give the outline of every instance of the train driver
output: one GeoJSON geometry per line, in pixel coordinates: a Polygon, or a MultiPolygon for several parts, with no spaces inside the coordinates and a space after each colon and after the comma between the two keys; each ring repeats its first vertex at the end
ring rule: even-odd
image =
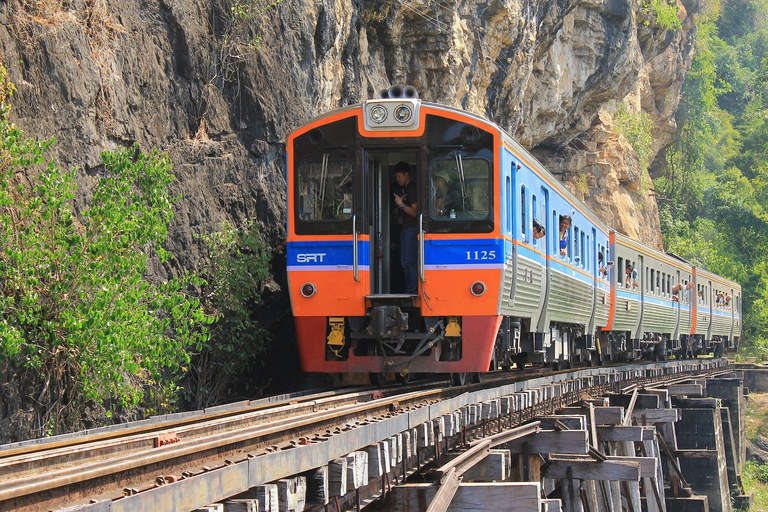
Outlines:
{"type": "Polygon", "coordinates": [[[417,294],[418,262],[418,241],[417,234],[418,228],[417,217],[418,213],[417,206],[418,194],[416,184],[411,178],[410,165],[402,161],[394,165],[394,173],[399,189],[394,194],[394,201],[399,209],[402,222],[401,239],[401,263],[405,277],[405,294],[417,294]]]}

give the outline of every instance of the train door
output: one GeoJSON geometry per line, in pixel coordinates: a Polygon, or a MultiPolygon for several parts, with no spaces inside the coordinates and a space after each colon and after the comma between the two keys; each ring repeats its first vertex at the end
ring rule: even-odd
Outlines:
{"type": "MultiPolygon", "coordinates": [[[[420,189],[423,185],[420,180],[418,150],[398,150],[396,151],[377,150],[365,152],[366,203],[368,230],[370,237],[370,289],[372,295],[395,294],[405,293],[405,277],[401,261],[401,242],[400,237],[406,213],[397,207],[394,201],[394,193],[400,193],[400,189],[394,177],[393,168],[399,162],[409,163],[411,181],[415,182],[420,197],[424,196],[420,189]]],[[[422,207],[420,198],[414,198],[418,208],[422,207]]]]}

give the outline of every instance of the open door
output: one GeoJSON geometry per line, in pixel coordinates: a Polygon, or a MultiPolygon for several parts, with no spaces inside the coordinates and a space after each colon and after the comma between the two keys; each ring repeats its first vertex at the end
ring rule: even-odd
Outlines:
{"type": "MultiPolygon", "coordinates": [[[[407,162],[411,169],[411,180],[416,183],[419,196],[423,196],[419,179],[418,150],[405,150],[399,149],[395,151],[379,150],[366,151],[365,156],[366,196],[368,228],[370,236],[370,246],[371,278],[370,289],[372,295],[405,294],[405,278],[401,261],[401,233],[404,213],[396,205],[392,196],[400,189],[394,177],[393,168],[399,162],[407,162]]],[[[421,209],[421,201],[416,197],[417,206],[421,209]]]]}

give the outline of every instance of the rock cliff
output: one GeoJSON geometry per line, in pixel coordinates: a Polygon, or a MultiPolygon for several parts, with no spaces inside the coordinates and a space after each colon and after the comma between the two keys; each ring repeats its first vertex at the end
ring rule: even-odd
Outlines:
{"type": "Polygon", "coordinates": [[[429,0],[304,0],[154,1],[74,0],[69,2],[14,0],[0,4],[1,58],[17,88],[12,116],[27,135],[57,138],[55,153],[62,166],[81,167],[78,207],[87,204],[90,185],[100,172],[100,151],[137,141],[144,151],[156,147],[169,153],[175,164],[176,190],[183,194],[171,231],[170,249],[177,257],[173,265],[194,269],[202,256],[194,233],[216,230],[225,219],[237,225],[247,218],[256,218],[273,241],[279,240],[284,230],[284,140],[291,129],[323,111],[365,100],[392,83],[415,85],[423,99],[456,105],[491,118],[513,134],[608,222],[653,246],[660,246],[658,214],[647,176],[630,145],[613,127],[611,114],[620,100],[653,116],[655,152],[673,140],[680,87],[691,60],[692,18],[699,6],[692,0],[677,6],[683,29],[661,30],[641,0],[507,0],[440,2],[429,0]]]}

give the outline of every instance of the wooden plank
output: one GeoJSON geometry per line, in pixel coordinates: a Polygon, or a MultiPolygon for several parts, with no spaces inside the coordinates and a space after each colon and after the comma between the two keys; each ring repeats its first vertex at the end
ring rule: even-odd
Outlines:
{"type": "MultiPolygon", "coordinates": [[[[606,456],[606,462],[635,462],[639,465],[641,478],[651,478],[656,476],[657,466],[657,459],[653,457],[617,456],[606,456]]],[[[573,456],[571,457],[567,457],[568,460],[590,462],[599,462],[587,457],[581,456],[573,456]]],[[[562,457],[558,457],[559,460],[562,457]]]]}
{"type": "Polygon", "coordinates": [[[359,488],[368,483],[368,472],[369,470],[368,455],[366,451],[356,451],[346,456],[347,462],[347,483],[350,490],[359,488]]]}
{"type": "Polygon", "coordinates": [[[718,458],[718,451],[716,450],[697,449],[681,450],[674,450],[674,454],[679,457],[688,458],[718,458]]]}
{"type": "Polygon", "coordinates": [[[679,409],[640,409],[634,411],[632,415],[633,420],[637,420],[638,424],[643,425],[643,421],[645,421],[645,425],[651,425],[657,423],[668,423],[677,422],[680,418],[679,409]]]}
{"type": "MultiPolygon", "coordinates": [[[[597,425],[616,425],[621,424],[624,419],[624,411],[623,407],[603,407],[595,408],[595,414],[597,425]]],[[[586,411],[581,408],[573,407],[566,407],[561,410],[562,413],[567,415],[586,414],[586,411]]]]}
{"type": "Polygon", "coordinates": [[[253,499],[228,499],[224,504],[223,508],[224,512],[259,512],[258,504],[257,500],[253,499]]]}
{"type": "Polygon", "coordinates": [[[542,499],[542,505],[541,512],[562,512],[562,505],[561,500],[557,499],[542,499]]]}
{"type": "Polygon", "coordinates": [[[263,484],[249,489],[244,497],[253,498],[257,500],[260,512],[278,512],[279,508],[278,487],[276,484],[263,484]]]}
{"type": "Polygon", "coordinates": [[[653,427],[627,426],[598,426],[597,431],[598,441],[603,442],[630,441],[643,441],[643,428],[649,428],[653,429],[653,427]]]}
{"type": "Polygon", "coordinates": [[[338,458],[328,463],[328,487],[330,496],[343,496],[347,494],[347,479],[348,475],[347,462],[347,458],[338,458]]]}
{"type": "Polygon", "coordinates": [[[553,458],[542,467],[542,477],[557,479],[613,480],[638,482],[640,478],[640,463],[628,461],[596,461],[588,459],[577,459],[553,458]]]}
{"type": "Polygon", "coordinates": [[[684,395],[691,396],[703,396],[703,386],[700,384],[671,384],[673,385],[665,386],[671,396],[680,396],[684,395]]]}
{"type": "Polygon", "coordinates": [[[305,506],[306,494],[306,479],[302,476],[293,478],[278,480],[277,482],[278,492],[279,510],[288,512],[295,511],[303,511],[305,506]]]}
{"type": "Polygon", "coordinates": [[[464,473],[464,482],[496,482],[506,480],[509,475],[509,468],[511,455],[509,450],[504,450],[494,449],[483,459],[464,473]]]}
{"type": "Polygon", "coordinates": [[[522,438],[516,439],[501,445],[504,449],[508,449],[513,453],[523,453],[523,445],[527,443],[527,449],[528,453],[559,453],[572,454],[588,453],[589,447],[587,430],[570,430],[568,431],[540,431],[522,438]]]}
{"type": "MultiPolygon", "coordinates": [[[[499,483],[461,483],[458,487],[455,494],[446,511],[451,512],[496,512],[501,509],[500,504],[513,504],[515,512],[541,512],[541,487],[539,483],[525,483],[501,482],[499,483]]],[[[438,491],[438,485],[422,483],[420,484],[408,484],[393,487],[382,502],[381,509],[390,512],[421,512],[425,510],[424,504],[432,502],[438,491]]]]}
{"type": "Polygon", "coordinates": [[[329,489],[328,466],[324,466],[304,473],[307,485],[306,494],[306,503],[313,505],[328,505],[330,496],[329,489]]]}
{"type": "Polygon", "coordinates": [[[555,430],[555,421],[558,420],[568,427],[569,430],[586,430],[587,428],[586,415],[585,417],[586,411],[581,414],[575,415],[563,415],[559,414],[555,416],[551,416],[543,418],[536,418],[540,423],[541,430],[555,430]]]}

